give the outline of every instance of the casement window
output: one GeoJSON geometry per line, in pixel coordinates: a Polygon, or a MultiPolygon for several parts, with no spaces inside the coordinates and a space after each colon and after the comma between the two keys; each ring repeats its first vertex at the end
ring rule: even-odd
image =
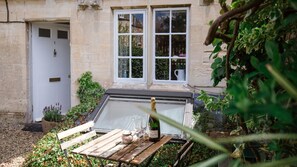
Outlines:
{"type": "Polygon", "coordinates": [[[115,81],[126,81],[145,82],[146,78],[146,20],[146,16],[145,11],[139,10],[132,10],[130,11],[115,11],[115,43],[114,42],[115,48],[115,81]]]}
{"type": "Polygon", "coordinates": [[[188,8],[173,8],[169,9],[154,9],[153,24],[153,50],[154,60],[153,64],[154,76],[154,82],[169,82],[184,83],[187,81],[188,75],[187,69],[188,59],[188,8]]]}

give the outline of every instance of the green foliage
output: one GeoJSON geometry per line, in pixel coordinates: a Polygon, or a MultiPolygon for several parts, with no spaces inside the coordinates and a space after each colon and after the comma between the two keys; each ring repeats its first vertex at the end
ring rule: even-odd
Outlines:
{"type": "Polygon", "coordinates": [[[91,112],[96,106],[96,104],[94,103],[88,102],[86,103],[81,103],[71,108],[67,114],[67,118],[75,120],[84,115],[86,115],[86,114],[91,112]]]}
{"type": "Polygon", "coordinates": [[[200,95],[196,98],[199,100],[203,101],[204,103],[204,105],[208,112],[209,111],[218,111],[218,110],[222,111],[226,108],[227,108],[229,104],[230,96],[227,94],[228,95],[218,96],[219,97],[208,95],[205,91],[201,90],[200,95]]]}
{"type": "MultiPolygon", "coordinates": [[[[86,72],[78,79],[79,87],[77,94],[80,99],[81,103],[74,107],[70,109],[66,116],[66,121],[48,133],[41,139],[38,142],[34,147],[33,151],[28,156],[24,164],[25,167],[53,166],[68,166],[66,157],[60,147],[59,142],[56,137],[56,134],[62,131],[64,131],[75,126],[74,121],[84,114],[91,112],[98,103],[103,94],[105,90],[101,86],[99,83],[92,81],[92,77],[91,72],[86,72]]],[[[71,162],[74,166],[83,167],[88,165],[86,161],[82,156],[75,154],[69,154],[69,158],[71,162]]],[[[55,118],[57,113],[59,113],[61,109],[61,105],[57,104],[54,106],[50,106],[45,108],[45,115],[48,115],[48,117],[55,118]]],[[[92,164],[99,164],[98,159],[91,158],[92,164]]]]}
{"type": "Polygon", "coordinates": [[[77,96],[79,97],[81,103],[85,103],[89,102],[94,103],[98,103],[103,94],[104,94],[105,90],[99,83],[93,81],[92,78],[92,74],[91,72],[87,72],[82,74],[81,78],[78,79],[79,87],[77,92],[77,96]]]}
{"type": "Polygon", "coordinates": [[[43,110],[44,118],[46,121],[61,122],[63,120],[63,116],[61,114],[61,110],[62,106],[58,103],[57,103],[53,106],[54,105],[48,106],[46,106],[43,110]]]}
{"type": "MultiPolygon", "coordinates": [[[[218,106],[222,106],[224,113],[230,116],[235,116],[237,123],[243,130],[242,134],[265,133],[296,133],[297,123],[296,121],[297,117],[296,109],[297,85],[297,28],[296,0],[265,0],[262,6],[256,10],[242,13],[246,15],[240,23],[239,30],[234,46],[231,51],[230,58],[231,76],[227,83],[226,95],[228,96],[226,105],[222,104],[212,98],[208,97],[204,98],[206,107],[210,108],[218,106]]],[[[272,140],[262,143],[258,143],[259,147],[255,149],[256,152],[265,155],[263,161],[281,159],[297,155],[291,140],[288,140],[292,147],[288,147],[288,143],[276,140],[272,140]],[[266,152],[262,152],[265,147],[266,152]]],[[[218,57],[218,54],[221,50],[222,42],[219,38],[213,41],[214,49],[211,55],[214,61],[211,67],[213,68],[212,77],[215,86],[226,77],[226,56],[218,57]]],[[[234,22],[229,23],[230,30],[225,30],[223,25],[217,31],[227,36],[233,37],[234,22]]],[[[231,8],[236,9],[252,1],[236,0],[232,1],[231,8]]],[[[231,44],[227,42],[227,49],[231,44]]]]}
{"type": "MultiPolygon", "coordinates": [[[[278,139],[278,141],[282,139],[293,140],[295,140],[291,142],[295,143],[297,139],[297,134],[288,134],[284,133],[274,134],[259,134],[242,136],[230,138],[226,138],[218,139],[215,140],[203,134],[188,127],[184,126],[176,121],[169,118],[160,114],[153,112],[148,108],[146,108],[139,106],[139,109],[157,118],[174,127],[184,131],[186,133],[192,138],[190,139],[206,146],[210,149],[219,151],[223,153],[215,157],[206,160],[198,164],[194,164],[193,166],[195,166],[203,164],[214,164],[219,162],[223,160],[223,159],[231,156],[230,152],[226,149],[226,145],[222,145],[225,143],[238,143],[254,141],[266,141],[266,142],[270,140],[278,139]]],[[[297,163],[297,156],[290,158],[284,158],[283,160],[279,161],[274,161],[273,163],[267,162],[261,163],[261,166],[277,166],[277,164],[281,164],[285,166],[287,165],[291,165],[297,163]]],[[[244,159],[238,159],[236,160],[231,160],[230,164],[237,164],[236,166],[241,165],[239,164],[244,163],[244,159]]],[[[261,148],[265,150],[268,146],[261,148]]],[[[293,144],[289,146],[296,146],[293,144]]],[[[293,148],[293,150],[297,150],[294,147],[293,148]]],[[[258,166],[260,165],[255,165],[258,166]]]]}
{"type": "MultiPolygon", "coordinates": [[[[57,139],[56,134],[60,132],[64,131],[74,126],[74,122],[72,120],[68,119],[62,124],[57,127],[50,132],[46,134],[43,138],[38,141],[34,147],[32,152],[27,156],[25,161],[23,165],[25,167],[30,167],[51,166],[68,166],[67,159],[63,151],[61,150],[59,141],[57,139]]],[[[71,164],[78,167],[83,167],[88,165],[86,160],[81,156],[77,154],[68,154],[69,159],[71,164]]],[[[99,164],[97,159],[91,158],[91,162],[94,164],[99,164]]]]}
{"type": "Polygon", "coordinates": [[[80,117],[80,116],[90,112],[94,109],[99,102],[105,91],[105,89],[98,83],[93,81],[91,72],[87,72],[82,74],[81,78],[78,79],[79,87],[77,92],[77,96],[79,97],[81,103],[76,106],[72,107],[68,113],[67,112],[67,117],[74,120],[80,117]]]}

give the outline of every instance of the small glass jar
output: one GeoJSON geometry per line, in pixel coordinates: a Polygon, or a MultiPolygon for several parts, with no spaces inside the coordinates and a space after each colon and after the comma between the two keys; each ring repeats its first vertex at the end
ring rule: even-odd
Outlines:
{"type": "Polygon", "coordinates": [[[130,131],[124,131],[122,134],[122,143],[127,144],[131,143],[133,141],[133,137],[130,131]]]}

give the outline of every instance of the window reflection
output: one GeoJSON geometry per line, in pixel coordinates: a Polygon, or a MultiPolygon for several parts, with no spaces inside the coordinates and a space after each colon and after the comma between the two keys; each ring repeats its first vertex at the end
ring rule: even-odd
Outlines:
{"type": "Polygon", "coordinates": [[[154,11],[155,23],[154,31],[155,43],[155,79],[158,80],[183,81],[187,81],[186,71],[187,57],[188,59],[187,52],[187,12],[189,12],[185,9],[171,9],[161,10],[157,9],[154,11]]]}
{"type": "Polygon", "coordinates": [[[118,52],[117,56],[118,68],[117,66],[118,74],[118,78],[143,78],[144,68],[143,69],[144,63],[144,51],[145,45],[144,47],[145,36],[144,31],[145,25],[144,19],[145,17],[144,12],[135,13],[135,12],[127,12],[123,13],[118,13],[115,21],[117,21],[118,25],[118,31],[116,34],[118,40],[117,46],[118,52]]]}
{"type": "Polygon", "coordinates": [[[155,67],[156,71],[155,74],[155,78],[158,80],[169,80],[169,59],[156,59],[155,67]]]}
{"type": "Polygon", "coordinates": [[[118,45],[119,46],[118,50],[119,56],[129,56],[129,44],[130,44],[129,40],[129,36],[127,35],[121,35],[123,36],[119,36],[118,45]]]}
{"type": "Polygon", "coordinates": [[[128,14],[119,14],[118,17],[118,32],[121,33],[128,33],[129,31],[130,19],[130,15],[128,14]]]}
{"type": "Polygon", "coordinates": [[[143,56],[143,35],[132,35],[132,56],[143,56]]]}
{"type": "Polygon", "coordinates": [[[142,33],[143,31],[143,14],[132,14],[132,32],[135,33],[142,33]]]}
{"type": "Polygon", "coordinates": [[[172,32],[186,32],[186,10],[178,10],[176,11],[172,11],[172,32]]]}
{"type": "Polygon", "coordinates": [[[169,55],[169,35],[156,35],[155,40],[155,46],[156,44],[155,51],[155,55],[158,56],[164,56],[168,57],[169,55]]]}
{"type": "Polygon", "coordinates": [[[171,52],[173,57],[186,57],[186,35],[172,35],[172,44],[171,42],[172,47],[170,48],[172,48],[172,52],[171,52]]]}
{"type": "Polygon", "coordinates": [[[143,60],[141,59],[132,59],[132,78],[142,78],[143,76],[143,60]]]}
{"type": "Polygon", "coordinates": [[[119,59],[118,62],[118,69],[119,69],[118,73],[118,77],[121,78],[129,78],[129,59],[125,59],[127,58],[123,59],[119,59]]]}
{"type": "Polygon", "coordinates": [[[158,11],[156,12],[155,23],[155,32],[158,33],[168,33],[169,31],[169,24],[170,18],[169,20],[170,13],[169,9],[168,11],[158,11]]]}

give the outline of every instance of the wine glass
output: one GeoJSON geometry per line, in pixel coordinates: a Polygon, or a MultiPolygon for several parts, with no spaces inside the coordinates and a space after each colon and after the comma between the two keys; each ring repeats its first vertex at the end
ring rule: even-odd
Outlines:
{"type": "Polygon", "coordinates": [[[148,123],[147,119],[146,119],[142,117],[141,122],[141,136],[143,136],[144,140],[147,140],[148,136],[147,130],[148,124],[148,123]]]}
{"type": "Polygon", "coordinates": [[[141,134],[142,128],[142,122],[141,117],[137,116],[135,116],[134,118],[133,116],[134,129],[136,137],[139,138],[141,134]]]}

